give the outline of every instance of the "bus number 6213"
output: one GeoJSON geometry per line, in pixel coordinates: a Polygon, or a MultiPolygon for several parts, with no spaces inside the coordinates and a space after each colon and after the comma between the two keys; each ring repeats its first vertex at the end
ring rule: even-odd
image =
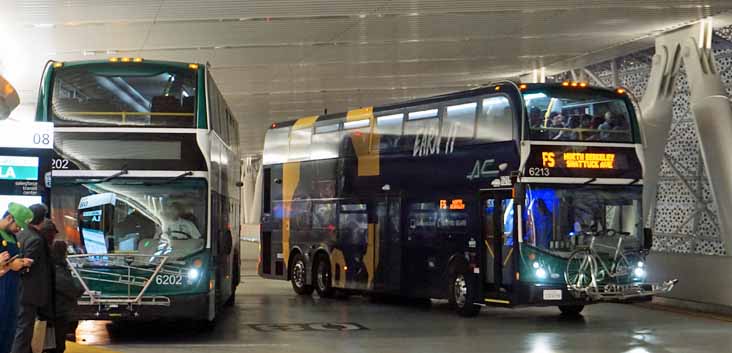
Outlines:
{"type": "Polygon", "coordinates": [[[546,177],[550,176],[550,170],[549,168],[531,167],[528,171],[529,176],[535,176],[546,177]]]}

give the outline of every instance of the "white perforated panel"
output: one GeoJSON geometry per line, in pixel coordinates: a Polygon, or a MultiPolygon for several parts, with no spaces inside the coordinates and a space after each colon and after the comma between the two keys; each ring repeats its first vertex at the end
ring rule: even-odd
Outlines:
{"type": "MultiPolygon", "coordinates": [[[[689,105],[689,88],[683,65],[677,79],[674,95],[672,125],[665,150],[665,157],[661,166],[656,206],[651,215],[655,237],[653,250],[657,252],[680,253],[711,255],[725,255],[724,245],[720,237],[718,208],[712,198],[708,179],[705,173],[697,135],[695,121],[689,105]]],[[[650,73],[651,61],[654,52],[652,48],[616,59],[618,80],[620,85],[625,87],[640,100],[645,91],[650,73]]],[[[715,57],[722,81],[726,88],[728,96],[732,94],[732,26],[718,30],[714,41],[715,57]]],[[[587,67],[604,85],[608,86],[613,82],[610,62],[605,62],[587,67]]],[[[568,72],[551,77],[556,81],[572,79],[572,74],[568,72]]],[[[591,81],[594,86],[599,82],[591,81]]]]}

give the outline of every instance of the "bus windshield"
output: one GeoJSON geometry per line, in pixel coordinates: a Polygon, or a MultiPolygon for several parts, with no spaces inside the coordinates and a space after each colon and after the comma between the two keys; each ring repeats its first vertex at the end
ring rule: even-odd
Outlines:
{"type": "Polygon", "coordinates": [[[525,226],[524,239],[528,244],[551,252],[568,253],[578,246],[590,244],[591,237],[595,237],[596,250],[607,253],[609,249],[616,249],[619,240],[622,236],[622,249],[636,249],[640,247],[642,232],[641,202],[643,190],[638,186],[618,188],[617,187],[578,185],[557,186],[553,185],[527,185],[526,198],[526,209],[524,217],[525,226]]]}
{"type": "Polygon", "coordinates": [[[572,89],[547,88],[542,90],[528,91],[523,94],[526,105],[528,138],[532,140],[594,141],[603,142],[633,142],[633,125],[626,101],[614,93],[587,89],[572,89]]]}
{"type": "Polygon", "coordinates": [[[196,128],[195,114],[196,78],[194,70],[151,64],[122,64],[104,63],[64,67],[55,72],[54,77],[50,111],[56,126],[139,126],[196,128]]]}
{"type": "Polygon", "coordinates": [[[109,254],[124,253],[150,255],[167,255],[176,258],[182,258],[200,251],[206,244],[206,202],[206,182],[202,179],[186,179],[168,182],[160,179],[117,179],[105,182],[91,181],[69,178],[54,181],[55,195],[52,199],[53,216],[56,223],[63,225],[62,230],[66,232],[67,239],[75,245],[77,252],[91,254],[109,254]]]}

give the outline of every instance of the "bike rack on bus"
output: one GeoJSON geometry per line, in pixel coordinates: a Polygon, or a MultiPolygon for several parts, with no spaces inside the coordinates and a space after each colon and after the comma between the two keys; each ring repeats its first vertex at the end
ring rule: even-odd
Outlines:
{"type": "Polygon", "coordinates": [[[170,306],[170,298],[163,296],[144,296],[153,281],[160,273],[182,274],[182,270],[175,271],[163,269],[169,256],[157,255],[131,254],[84,254],[82,255],[69,255],[66,260],[74,277],[80,281],[85,293],[77,303],[81,305],[98,305],[101,312],[103,308],[125,305],[132,311],[133,306],[145,305],[170,306]],[[100,282],[127,285],[127,295],[106,295],[100,291],[92,290],[91,282],[100,282]],[[126,269],[127,273],[121,273],[120,269],[126,269]],[[115,272],[105,271],[109,269],[115,269],[115,272]]]}
{"type": "Polygon", "coordinates": [[[660,283],[641,283],[619,284],[609,284],[601,285],[593,284],[583,288],[575,286],[568,286],[568,290],[576,297],[580,297],[585,296],[593,300],[600,301],[604,301],[623,300],[651,296],[666,293],[672,290],[675,285],[678,281],[678,278],[660,283]]]}

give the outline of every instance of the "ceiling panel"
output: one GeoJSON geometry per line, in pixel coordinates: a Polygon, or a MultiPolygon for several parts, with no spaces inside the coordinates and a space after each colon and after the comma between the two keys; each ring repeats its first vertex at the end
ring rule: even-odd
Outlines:
{"type": "Polygon", "coordinates": [[[2,0],[0,5],[0,71],[18,87],[24,106],[22,114],[31,116],[42,67],[47,60],[103,59],[113,55],[142,56],[149,59],[210,63],[213,75],[239,121],[244,154],[257,153],[261,150],[264,132],[271,122],[309,115],[393,102],[474,87],[501,78],[514,77],[542,66],[565,70],[575,61],[597,53],[622,52],[622,48],[636,48],[651,45],[653,36],[704,17],[732,11],[732,0],[493,0],[380,0],[374,1],[352,0],[327,1],[299,0],[125,0],[2,0]]]}

